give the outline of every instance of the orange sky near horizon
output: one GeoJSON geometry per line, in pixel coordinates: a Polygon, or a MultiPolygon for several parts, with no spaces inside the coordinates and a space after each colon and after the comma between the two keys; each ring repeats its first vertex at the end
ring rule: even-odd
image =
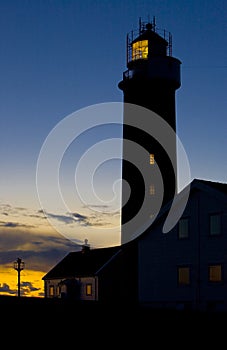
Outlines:
{"type": "MultiPolygon", "coordinates": [[[[60,228],[63,232],[71,227],[72,232],[75,237],[74,241],[66,238],[63,234],[59,233],[55,228],[48,220],[40,209],[27,209],[22,200],[19,205],[15,206],[16,205],[0,202],[0,295],[5,295],[18,296],[18,290],[17,282],[18,275],[13,264],[20,257],[25,264],[25,268],[21,272],[20,277],[20,296],[44,297],[44,282],[42,279],[49,270],[62,260],[69,252],[80,250],[84,241],[84,237],[89,238],[88,241],[92,249],[98,247],[92,242],[87,234],[90,227],[90,219],[89,215],[81,215],[82,224],[79,220],[73,220],[67,212],[60,215],[53,215],[54,219],[59,222],[60,228]],[[84,223],[86,221],[88,228],[84,223]]],[[[107,246],[110,242],[111,234],[105,226],[106,220],[99,221],[100,231],[100,242],[107,246]]],[[[119,240],[119,235],[115,234],[117,244],[119,240]]],[[[97,236],[93,234],[94,241],[97,236]]],[[[93,232],[96,232],[94,227],[93,232]]]]}
{"type": "MultiPolygon", "coordinates": [[[[42,271],[27,270],[25,265],[25,268],[21,271],[20,276],[20,295],[24,297],[44,297],[44,282],[42,278],[47,272],[42,271]]],[[[0,295],[18,296],[18,273],[13,267],[13,263],[11,267],[8,263],[7,265],[0,266],[0,295]]]]}

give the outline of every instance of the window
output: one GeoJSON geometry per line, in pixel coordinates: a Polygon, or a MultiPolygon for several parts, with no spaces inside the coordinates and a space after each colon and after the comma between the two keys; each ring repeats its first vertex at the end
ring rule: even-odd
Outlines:
{"type": "Polygon", "coordinates": [[[208,267],[209,271],[209,281],[212,282],[221,282],[222,280],[222,267],[219,263],[219,265],[211,265],[208,267]]]}
{"type": "Polygon", "coordinates": [[[221,215],[219,214],[211,214],[209,218],[210,229],[209,230],[210,235],[220,235],[221,233],[221,215]]]}
{"type": "Polygon", "coordinates": [[[91,296],[92,294],[92,284],[88,283],[90,284],[86,284],[86,294],[87,296],[91,296]]]}
{"type": "Polygon", "coordinates": [[[60,294],[60,287],[58,286],[56,286],[56,296],[59,296],[60,294]]]}
{"type": "Polygon", "coordinates": [[[155,193],[155,188],[154,184],[151,184],[149,188],[149,191],[150,195],[154,195],[155,193]]]}
{"type": "Polygon", "coordinates": [[[178,223],[178,238],[181,239],[188,238],[189,236],[189,218],[181,218],[178,223]]]}
{"type": "Polygon", "coordinates": [[[190,283],[190,268],[188,267],[178,267],[178,284],[181,285],[189,285],[190,283]]]}
{"type": "Polygon", "coordinates": [[[151,165],[155,164],[154,155],[155,154],[150,154],[150,163],[151,165]]]}
{"type": "Polygon", "coordinates": [[[49,293],[50,297],[53,297],[54,295],[54,286],[52,285],[50,286],[49,287],[49,293]]]}
{"type": "Polygon", "coordinates": [[[148,40],[141,40],[143,41],[138,41],[132,44],[132,60],[143,59],[147,59],[148,57],[148,40]]]}

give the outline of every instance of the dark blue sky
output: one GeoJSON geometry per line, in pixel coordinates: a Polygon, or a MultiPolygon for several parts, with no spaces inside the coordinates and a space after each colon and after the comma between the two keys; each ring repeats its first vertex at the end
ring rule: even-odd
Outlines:
{"type": "MultiPolygon", "coordinates": [[[[119,223],[119,214],[106,212],[109,206],[92,203],[93,208],[70,206],[67,202],[68,208],[48,207],[48,218],[52,220],[50,226],[46,220],[39,202],[36,186],[36,173],[38,156],[46,138],[56,125],[72,113],[96,104],[123,101],[122,91],[117,88],[126,67],[126,33],[138,28],[139,20],[147,21],[155,16],[157,27],[171,32],[173,39],[173,55],[181,60],[182,87],[176,92],[177,132],[189,159],[192,178],[203,178],[227,183],[227,115],[227,94],[227,6],[224,0],[163,1],[159,0],[108,0],[104,1],[72,0],[0,0],[0,161],[1,165],[0,186],[0,268],[1,275],[0,292],[16,296],[16,277],[11,263],[20,255],[25,261],[26,267],[22,274],[22,280],[27,287],[22,291],[27,295],[43,295],[42,276],[70,251],[74,250],[87,238],[92,247],[118,244],[120,240],[118,225],[113,234],[108,229],[119,223]],[[71,233],[74,241],[66,240],[63,233],[67,231],[68,237],[71,233]],[[55,231],[55,223],[60,230],[55,231]]],[[[65,179],[63,195],[72,203],[74,199],[73,185],[75,169],[78,161],[78,152],[106,137],[116,137],[120,130],[99,127],[96,134],[88,133],[82,136],[80,146],[76,142],[71,146],[72,152],[66,152],[62,164],[66,166],[60,174],[60,180],[65,179]]],[[[112,188],[111,182],[119,176],[119,162],[114,158],[112,163],[106,162],[103,168],[99,167],[93,184],[104,194],[104,198],[110,200],[109,189],[119,191],[117,184],[112,188]]],[[[86,201],[91,192],[86,186],[82,191],[86,201]]],[[[101,155],[103,150],[108,151],[107,143],[95,153],[101,155]]]]}
{"type": "Polygon", "coordinates": [[[29,164],[35,161],[39,150],[47,134],[61,118],[79,109],[96,103],[122,100],[122,92],[116,87],[125,69],[126,57],[125,41],[127,32],[137,27],[139,17],[146,20],[155,16],[157,25],[171,32],[173,36],[173,55],[182,61],[182,87],[177,93],[177,119],[179,134],[190,158],[193,176],[225,181],[227,166],[222,156],[226,149],[226,77],[227,56],[226,41],[227,36],[226,25],[226,1],[219,1],[119,1],[47,1],[2,1],[0,3],[0,55],[1,141],[1,164],[4,164],[4,175],[9,174],[14,170],[19,177],[22,168],[29,168],[29,164]]]}
{"type": "Polygon", "coordinates": [[[124,1],[54,0],[12,1],[0,0],[0,114],[1,118],[0,139],[1,185],[1,204],[27,208],[39,209],[35,183],[36,165],[40,150],[49,132],[64,118],[74,112],[91,105],[107,102],[123,102],[122,92],[118,88],[118,84],[126,67],[126,33],[138,27],[140,16],[143,21],[147,21],[155,16],[157,27],[171,32],[173,37],[173,55],[181,60],[182,85],[176,94],[177,126],[178,135],[186,151],[190,164],[192,178],[201,178],[224,182],[227,181],[227,160],[226,156],[227,140],[226,96],[227,86],[227,49],[226,40],[227,6],[224,0],[211,1],[195,0],[185,2],[180,0],[164,1],[124,1]]]}

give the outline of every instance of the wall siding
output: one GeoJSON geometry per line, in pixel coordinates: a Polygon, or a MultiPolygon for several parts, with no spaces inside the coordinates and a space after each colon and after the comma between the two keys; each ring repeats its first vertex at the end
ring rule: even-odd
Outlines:
{"type": "Polygon", "coordinates": [[[139,251],[138,261],[139,277],[139,302],[147,304],[178,307],[180,305],[189,305],[194,308],[206,309],[211,301],[223,302],[224,307],[227,308],[227,287],[225,283],[215,284],[208,283],[208,265],[214,263],[222,263],[223,267],[224,281],[227,277],[227,206],[225,202],[206,192],[196,191],[190,197],[183,215],[190,217],[190,224],[189,239],[179,240],[177,233],[177,224],[169,233],[162,234],[163,220],[157,225],[147,234],[141,237],[138,247],[139,251]],[[216,212],[222,212],[222,235],[214,237],[209,236],[209,213],[216,212]],[[191,282],[190,286],[178,286],[177,279],[177,265],[189,265],[191,269],[191,282]]]}

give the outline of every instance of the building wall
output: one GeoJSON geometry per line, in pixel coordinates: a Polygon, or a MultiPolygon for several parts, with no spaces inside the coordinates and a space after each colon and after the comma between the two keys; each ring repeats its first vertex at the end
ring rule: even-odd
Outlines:
{"type": "Polygon", "coordinates": [[[212,306],[216,308],[220,306],[227,309],[227,287],[224,282],[227,277],[227,256],[226,252],[227,244],[227,207],[226,200],[219,198],[212,193],[197,191],[193,191],[190,196],[187,206],[182,217],[189,217],[189,237],[186,239],[178,239],[178,223],[169,233],[162,234],[163,220],[158,223],[149,233],[141,237],[138,244],[139,250],[138,263],[139,279],[138,277],[139,291],[139,302],[156,306],[173,307],[187,307],[201,309],[206,309],[212,306]],[[218,212],[221,213],[221,225],[222,235],[210,236],[209,231],[209,214],[218,212]],[[223,277],[221,283],[210,283],[208,279],[208,266],[214,264],[222,264],[223,277]],[[179,266],[190,266],[190,284],[183,286],[178,284],[178,275],[177,270],[179,266]]]}
{"type": "Polygon", "coordinates": [[[99,280],[99,296],[98,300],[102,302],[114,304],[121,304],[134,303],[138,301],[138,285],[137,280],[138,276],[137,265],[137,253],[138,249],[136,244],[132,244],[132,242],[130,242],[121,248],[122,249],[116,254],[112,260],[101,269],[98,274],[99,280]]]}
{"type": "Polygon", "coordinates": [[[61,297],[60,292],[59,284],[61,281],[61,279],[56,279],[54,280],[45,280],[44,283],[45,297],[50,298],[59,298],[61,297]]]}
{"type": "Polygon", "coordinates": [[[74,288],[75,285],[67,287],[67,283],[62,283],[64,279],[56,279],[48,280],[44,281],[45,297],[48,298],[70,298],[82,300],[96,300],[98,294],[97,290],[98,286],[98,281],[96,277],[81,277],[79,278],[71,279],[72,283],[75,281],[78,288],[74,288]]]}
{"type": "MultiPolygon", "coordinates": [[[[98,296],[98,278],[96,277],[83,277],[81,278],[80,279],[80,300],[97,300],[98,296]],[[91,288],[91,295],[90,293],[89,289],[88,291],[87,289],[90,284],[91,288]]],[[[90,287],[89,288],[90,290],[90,287]]]]}

